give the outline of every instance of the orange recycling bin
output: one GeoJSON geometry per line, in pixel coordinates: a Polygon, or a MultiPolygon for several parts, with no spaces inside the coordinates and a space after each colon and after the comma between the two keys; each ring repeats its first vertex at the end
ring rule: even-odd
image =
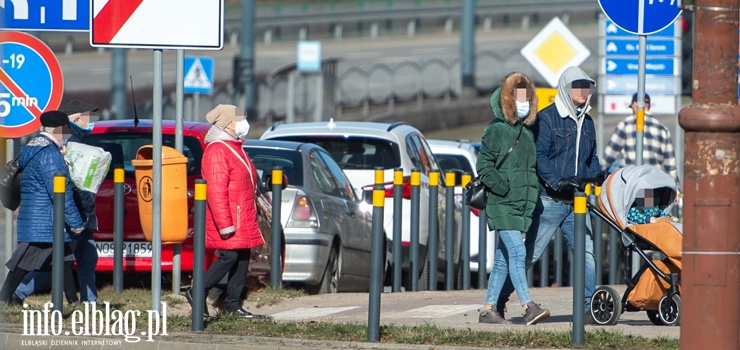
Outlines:
{"type": "MultiPolygon", "coordinates": [[[[187,213],[187,175],[186,171],[187,157],[170,147],[162,146],[161,222],[161,240],[163,244],[180,243],[186,239],[188,227],[187,213]]],[[[143,233],[148,241],[152,242],[152,224],[153,218],[152,201],[154,192],[153,179],[153,145],[146,145],[138,148],[136,160],[132,160],[132,164],[135,168],[139,214],[143,233]]]]}

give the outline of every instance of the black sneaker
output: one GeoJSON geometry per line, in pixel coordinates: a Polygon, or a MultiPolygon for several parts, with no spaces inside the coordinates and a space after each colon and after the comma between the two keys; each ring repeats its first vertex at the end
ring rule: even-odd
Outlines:
{"type": "Polygon", "coordinates": [[[8,305],[22,305],[24,301],[24,300],[20,298],[14,293],[13,293],[10,298],[7,302],[8,305]]]}
{"type": "MultiPolygon", "coordinates": [[[[191,311],[192,313],[193,303],[193,299],[191,293],[192,289],[188,289],[184,294],[187,301],[191,307],[191,311]]],[[[204,300],[203,317],[205,321],[211,317],[209,312],[208,309],[206,300],[204,300]]]]}
{"type": "Polygon", "coordinates": [[[547,319],[550,315],[550,311],[547,309],[543,309],[537,304],[531,301],[527,303],[527,308],[524,312],[523,318],[526,325],[534,325],[541,321],[547,319]]]}
{"type": "Polygon", "coordinates": [[[225,311],[225,315],[230,316],[234,316],[242,318],[247,319],[261,320],[270,319],[270,317],[265,315],[255,314],[252,313],[247,311],[240,307],[240,308],[237,309],[232,311],[225,311]]]}

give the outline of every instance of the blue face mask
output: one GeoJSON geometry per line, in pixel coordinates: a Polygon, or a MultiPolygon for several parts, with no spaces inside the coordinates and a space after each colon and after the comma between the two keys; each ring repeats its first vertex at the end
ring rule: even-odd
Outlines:
{"type": "Polygon", "coordinates": [[[529,115],[530,111],[530,105],[529,101],[522,102],[518,101],[514,101],[516,102],[517,112],[517,114],[520,119],[524,119],[525,118],[529,115]]]}

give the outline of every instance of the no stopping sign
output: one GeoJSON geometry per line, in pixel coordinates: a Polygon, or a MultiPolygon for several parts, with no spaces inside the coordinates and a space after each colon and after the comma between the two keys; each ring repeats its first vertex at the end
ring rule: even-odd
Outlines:
{"type": "Polygon", "coordinates": [[[47,45],[33,36],[20,32],[0,32],[0,53],[2,57],[0,64],[0,137],[7,138],[14,138],[26,136],[38,130],[40,126],[39,117],[43,111],[58,109],[63,93],[63,79],[60,65],[54,54],[47,45]]]}

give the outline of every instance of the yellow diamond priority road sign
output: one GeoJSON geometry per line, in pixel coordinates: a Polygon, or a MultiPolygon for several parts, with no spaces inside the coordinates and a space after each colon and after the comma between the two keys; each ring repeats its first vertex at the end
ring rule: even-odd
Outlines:
{"type": "Polygon", "coordinates": [[[590,52],[556,16],[520,51],[522,55],[540,74],[552,87],[556,87],[560,76],[563,71],[570,66],[578,66],[582,63],[590,56],[590,52]]]}

